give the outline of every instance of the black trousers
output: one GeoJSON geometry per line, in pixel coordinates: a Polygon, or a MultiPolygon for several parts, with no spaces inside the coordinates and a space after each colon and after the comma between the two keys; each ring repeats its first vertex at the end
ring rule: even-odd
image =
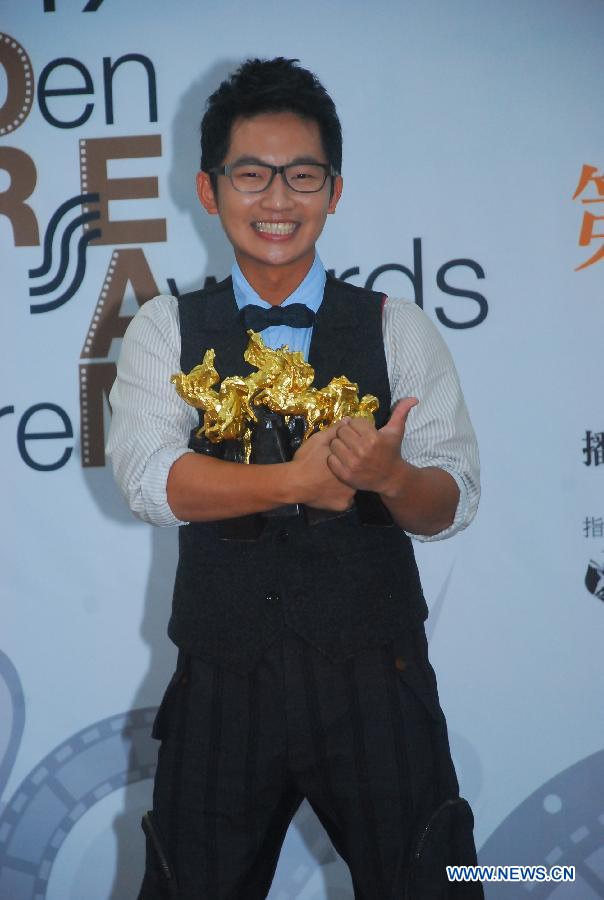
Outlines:
{"type": "MultiPolygon", "coordinates": [[[[139,900],[262,900],[268,893],[287,828],[303,798],[307,798],[341,857],[349,866],[357,900],[385,900],[397,898],[440,900],[451,896],[478,897],[481,893],[449,893],[442,864],[437,872],[428,856],[426,888],[408,887],[409,871],[420,845],[424,852],[437,809],[444,809],[435,833],[450,841],[451,817],[458,791],[433,672],[427,658],[424,630],[419,630],[397,636],[386,646],[369,648],[341,664],[334,664],[292,632],[270,647],[256,669],[247,677],[195,658],[181,659],[159,709],[154,733],[161,741],[152,812],[142,821],[147,835],[147,865],[139,900]]],[[[469,831],[470,863],[473,852],[470,812],[469,831]]]]}

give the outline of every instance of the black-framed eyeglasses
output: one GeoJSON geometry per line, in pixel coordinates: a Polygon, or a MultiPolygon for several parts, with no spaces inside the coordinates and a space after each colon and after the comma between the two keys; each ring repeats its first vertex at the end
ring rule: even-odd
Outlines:
{"type": "Polygon", "coordinates": [[[254,162],[252,163],[236,163],[210,169],[209,174],[228,176],[235,191],[247,193],[257,193],[265,191],[269,188],[277,174],[281,175],[286,185],[294,191],[304,193],[312,193],[320,191],[323,187],[328,177],[332,177],[338,174],[329,164],[315,163],[295,163],[279,166],[254,162]]]}

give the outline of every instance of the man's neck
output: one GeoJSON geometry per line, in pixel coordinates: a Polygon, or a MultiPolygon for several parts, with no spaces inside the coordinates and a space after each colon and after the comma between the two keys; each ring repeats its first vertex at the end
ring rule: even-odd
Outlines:
{"type": "Polygon", "coordinates": [[[262,299],[273,305],[279,305],[292,294],[305,278],[314,262],[314,248],[312,255],[300,259],[291,264],[283,266],[273,266],[258,264],[248,258],[241,259],[236,255],[237,261],[242,273],[250,285],[262,299]]]}

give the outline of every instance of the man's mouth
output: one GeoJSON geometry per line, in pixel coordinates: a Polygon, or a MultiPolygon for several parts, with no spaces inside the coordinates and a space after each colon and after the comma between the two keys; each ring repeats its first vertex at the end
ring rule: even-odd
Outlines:
{"type": "Polygon", "coordinates": [[[254,229],[261,233],[276,235],[288,235],[293,234],[297,227],[297,223],[291,222],[270,222],[258,221],[253,223],[254,229]]]}

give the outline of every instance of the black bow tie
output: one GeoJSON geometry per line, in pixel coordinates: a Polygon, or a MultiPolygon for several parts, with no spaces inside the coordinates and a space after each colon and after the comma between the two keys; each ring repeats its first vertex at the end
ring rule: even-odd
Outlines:
{"type": "Polygon", "coordinates": [[[246,330],[250,329],[259,332],[269,327],[283,325],[295,328],[307,328],[313,325],[315,318],[315,313],[302,303],[296,303],[286,306],[273,306],[267,309],[254,305],[246,305],[239,312],[239,316],[246,330]]]}

